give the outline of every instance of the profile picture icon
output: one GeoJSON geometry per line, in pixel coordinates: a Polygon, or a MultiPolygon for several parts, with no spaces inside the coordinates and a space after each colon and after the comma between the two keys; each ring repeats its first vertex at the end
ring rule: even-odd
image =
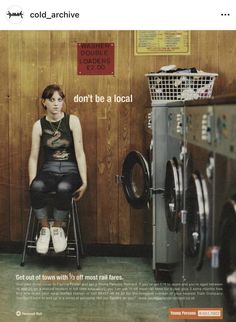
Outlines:
{"type": "Polygon", "coordinates": [[[6,12],[6,14],[7,20],[13,24],[17,24],[23,21],[24,13],[21,7],[15,5],[10,7],[9,7],[6,12]]]}

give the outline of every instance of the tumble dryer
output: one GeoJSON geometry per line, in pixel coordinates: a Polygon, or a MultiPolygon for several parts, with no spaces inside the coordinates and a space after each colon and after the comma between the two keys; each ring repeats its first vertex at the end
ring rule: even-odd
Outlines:
{"type": "Polygon", "coordinates": [[[178,237],[177,232],[179,224],[177,213],[177,204],[179,199],[180,189],[179,182],[177,182],[178,188],[178,196],[174,196],[171,190],[168,196],[168,202],[166,202],[166,168],[169,160],[169,168],[172,168],[177,171],[176,175],[178,176],[177,160],[174,159],[175,154],[177,154],[178,147],[172,142],[170,137],[167,135],[169,124],[169,120],[168,109],[169,103],[159,103],[152,107],[153,143],[153,178],[152,176],[153,209],[153,267],[156,273],[156,278],[158,279],[165,275],[169,277],[179,259],[178,237]],[[170,153],[171,148],[174,154],[170,153]]]}
{"type": "Polygon", "coordinates": [[[166,206],[164,197],[165,185],[165,175],[167,159],[169,158],[168,153],[167,135],[168,117],[167,108],[166,104],[156,104],[151,110],[146,118],[146,120],[151,128],[152,138],[148,152],[145,156],[138,151],[133,151],[129,152],[123,162],[122,170],[122,174],[119,178],[122,184],[125,196],[129,204],[134,208],[141,209],[145,209],[149,208],[152,214],[152,267],[156,280],[168,280],[169,274],[178,260],[177,243],[177,235],[175,229],[168,229],[168,223],[166,215],[166,206]]]}

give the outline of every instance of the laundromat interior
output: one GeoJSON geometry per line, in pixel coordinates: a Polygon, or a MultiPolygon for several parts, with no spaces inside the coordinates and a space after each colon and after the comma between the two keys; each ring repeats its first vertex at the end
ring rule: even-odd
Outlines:
{"type": "MultiPolygon", "coordinates": [[[[163,322],[171,320],[168,308],[189,307],[206,307],[223,308],[224,313],[223,322],[236,321],[236,298],[233,290],[236,284],[236,250],[234,231],[236,236],[236,141],[236,82],[234,61],[236,54],[236,31],[190,31],[190,53],[178,55],[134,55],[135,31],[0,31],[1,62],[0,87],[0,151],[0,246],[3,275],[2,281],[3,289],[1,303],[6,302],[6,306],[1,308],[4,316],[12,321],[20,321],[23,317],[16,317],[16,311],[42,311],[39,321],[49,320],[49,312],[59,321],[68,316],[68,321],[128,321],[163,322]],[[86,256],[81,258],[81,272],[93,274],[112,274],[125,276],[126,281],[142,280],[152,284],[183,282],[207,282],[222,283],[222,296],[206,303],[212,296],[199,300],[200,304],[176,298],[160,301],[95,301],[91,307],[91,302],[70,300],[54,303],[54,310],[49,301],[17,300],[15,275],[55,271],[64,272],[77,271],[74,261],[61,256],[40,256],[34,253],[26,255],[25,266],[20,266],[30,207],[28,176],[28,161],[31,145],[31,134],[33,123],[44,115],[40,99],[42,91],[48,84],[59,84],[65,92],[65,112],[79,116],[83,132],[83,140],[88,170],[88,189],[78,204],[80,227],[86,256]],[[217,74],[211,98],[173,102],[151,102],[147,73],[160,71],[161,66],[173,65],[184,69],[195,68],[204,72],[217,74]],[[114,43],[114,75],[78,75],[77,43],[114,43]],[[133,150],[144,157],[138,164],[148,163],[149,181],[141,180],[141,184],[149,184],[148,189],[142,187],[137,193],[137,199],[142,199],[142,192],[146,191],[144,205],[131,205],[125,194],[124,174],[131,178],[123,168],[126,158],[133,150]],[[181,186],[186,203],[179,200],[177,216],[171,207],[176,208],[176,197],[166,193],[166,186],[181,177],[181,186]],[[74,102],[77,95],[84,97],[89,95],[126,97],[123,102],[74,102]],[[191,222],[184,218],[186,209],[201,214],[191,222]],[[191,192],[197,193],[197,201],[203,200],[203,210],[191,197],[186,201],[191,192]],[[178,223],[168,223],[168,211],[177,218],[178,223]],[[159,159],[166,164],[159,169],[159,160],[154,154],[163,156],[159,159]],[[169,182],[165,171],[173,171],[172,178],[169,182]],[[181,163],[187,170],[180,174],[181,163]],[[220,269],[222,261],[226,263],[226,268],[220,269]],[[214,251],[219,253],[214,263],[214,251]],[[174,133],[179,125],[182,130],[174,133]],[[193,244],[186,250],[188,242],[193,244]],[[156,167],[153,175],[153,163],[156,167]],[[169,205],[165,204],[169,196],[169,205]],[[150,144],[154,145],[150,151],[150,144]]],[[[27,317],[27,321],[33,321],[36,317],[27,317]]],[[[134,177],[139,175],[143,171],[139,169],[134,177]]],[[[135,189],[131,182],[129,189],[135,189]]],[[[136,162],[137,154],[131,162],[136,162]]]]}

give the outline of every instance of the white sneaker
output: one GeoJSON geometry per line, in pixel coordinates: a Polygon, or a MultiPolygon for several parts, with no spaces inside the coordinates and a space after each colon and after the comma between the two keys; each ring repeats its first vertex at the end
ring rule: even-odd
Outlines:
{"type": "Polygon", "coordinates": [[[36,251],[41,254],[46,254],[48,251],[50,239],[50,231],[48,227],[42,227],[40,231],[40,235],[37,241],[36,246],[36,251]]]}
{"type": "Polygon", "coordinates": [[[59,227],[50,227],[51,234],[52,238],[53,246],[56,253],[61,252],[62,252],[66,249],[67,245],[67,241],[65,237],[65,234],[63,228],[59,227]]]}

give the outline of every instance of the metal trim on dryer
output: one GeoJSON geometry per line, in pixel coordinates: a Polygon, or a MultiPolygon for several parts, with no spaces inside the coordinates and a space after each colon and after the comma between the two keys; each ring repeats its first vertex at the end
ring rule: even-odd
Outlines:
{"type": "Polygon", "coordinates": [[[187,220],[186,224],[187,228],[187,238],[186,253],[188,256],[196,258],[195,266],[196,270],[200,270],[202,268],[206,252],[208,237],[209,210],[209,206],[208,195],[205,180],[198,170],[196,171],[190,176],[187,192],[186,208],[187,212],[187,220]]]}
{"type": "Polygon", "coordinates": [[[183,182],[182,175],[182,169],[177,160],[174,156],[173,158],[167,161],[166,168],[165,190],[164,194],[166,209],[166,216],[168,227],[170,231],[178,231],[181,220],[180,212],[182,209],[183,182]]]}

